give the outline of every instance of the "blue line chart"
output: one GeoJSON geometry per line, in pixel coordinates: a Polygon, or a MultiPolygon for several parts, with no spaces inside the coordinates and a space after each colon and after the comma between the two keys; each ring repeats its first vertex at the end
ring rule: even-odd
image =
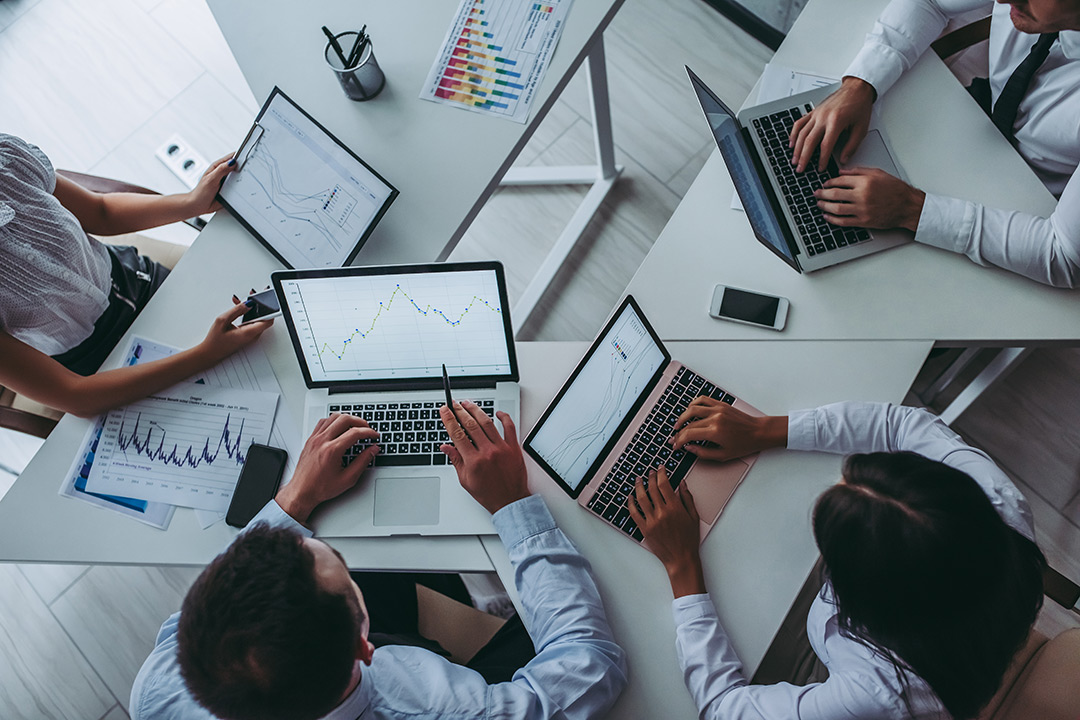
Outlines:
{"type": "Polygon", "coordinates": [[[148,422],[144,437],[140,437],[140,425],[143,416],[139,412],[130,433],[125,435],[124,431],[125,427],[122,420],[117,437],[117,448],[127,456],[130,448],[134,454],[140,455],[150,460],[178,467],[197,468],[204,463],[211,465],[220,457],[222,451],[238,466],[244,465],[246,454],[242,449],[242,443],[245,419],[241,418],[240,426],[233,441],[230,426],[231,414],[227,415],[213,452],[210,448],[210,437],[206,438],[201,450],[195,451],[195,444],[190,444],[181,452],[179,443],[174,443],[171,449],[166,449],[168,431],[156,423],[148,422]],[[156,447],[153,446],[155,429],[161,433],[156,447]]]}

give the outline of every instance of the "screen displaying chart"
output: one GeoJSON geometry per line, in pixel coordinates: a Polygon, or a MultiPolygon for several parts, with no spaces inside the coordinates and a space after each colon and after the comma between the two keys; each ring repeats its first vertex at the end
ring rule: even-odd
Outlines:
{"type": "Polygon", "coordinates": [[[509,352],[497,276],[494,270],[375,275],[282,280],[282,290],[312,382],[358,381],[441,377],[441,366],[445,363],[451,376],[502,376],[510,372],[509,352]]]}
{"type": "Polygon", "coordinates": [[[340,267],[344,265],[393,192],[391,188],[306,117],[293,103],[279,93],[274,95],[260,117],[254,130],[237,157],[241,169],[228,176],[220,192],[225,202],[293,267],[302,268],[340,267]]]}
{"type": "Polygon", "coordinates": [[[86,483],[88,491],[223,512],[227,509],[251,442],[266,443],[270,434],[277,403],[277,394],[185,383],[107,414],[98,443],[95,460],[86,483]]]}
{"type": "Polygon", "coordinates": [[[665,361],[663,351],[653,340],[632,307],[628,304],[584,364],[580,372],[529,444],[571,488],[577,490],[586,479],[586,474],[640,396],[648,391],[650,380],[665,361]]]}

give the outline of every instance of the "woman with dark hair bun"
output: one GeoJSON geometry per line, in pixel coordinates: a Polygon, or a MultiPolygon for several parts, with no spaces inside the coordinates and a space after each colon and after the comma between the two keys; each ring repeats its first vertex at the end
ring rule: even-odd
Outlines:
{"type": "Polygon", "coordinates": [[[805,629],[817,668],[792,682],[750,686],[705,589],[700,559],[697,516],[687,487],[673,491],[663,470],[638,486],[630,504],[631,514],[667,570],[672,585],[679,660],[702,718],[820,720],[859,718],[975,718],[996,692],[1011,661],[1025,641],[1042,604],[1044,557],[1036,545],[1030,508],[1010,480],[985,453],[967,445],[934,415],[920,409],[872,403],[843,403],[777,417],[753,417],[709,398],[698,398],[684,414],[672,442],[705,460],[723,461],[775,447],[847,454],[840,482],[822,494],[813,509],[813,533],[822,556],[822,586],[809,609],[805,629]]]}

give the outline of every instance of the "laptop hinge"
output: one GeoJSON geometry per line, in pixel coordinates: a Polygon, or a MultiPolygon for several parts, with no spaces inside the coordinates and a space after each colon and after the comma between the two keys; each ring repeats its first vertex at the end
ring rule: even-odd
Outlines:
{"type": "MultiPolygon", "coordinates": [[[[337,394],[375,392],[442,390],[442,378],[437,379],[427,379],[412,381],[369,381],[361,383],[337,385],[328,389],[328,394],[332,396],[337,394]]],[[[496,389],[496,383],[489,380],[472,380],[464,378],[451,378],[451,390],[464,389],[496,389]]]]}

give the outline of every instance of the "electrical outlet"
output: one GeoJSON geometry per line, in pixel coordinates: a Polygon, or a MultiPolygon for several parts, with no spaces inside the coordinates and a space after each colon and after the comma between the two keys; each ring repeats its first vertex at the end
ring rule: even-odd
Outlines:
{"type": "Polygon", "coordinates": [[[194,188],[205,171],[208,167],[209,163],[184,140],[179,135],[172,135],[154,154],[190,189],[194,188]]]}

